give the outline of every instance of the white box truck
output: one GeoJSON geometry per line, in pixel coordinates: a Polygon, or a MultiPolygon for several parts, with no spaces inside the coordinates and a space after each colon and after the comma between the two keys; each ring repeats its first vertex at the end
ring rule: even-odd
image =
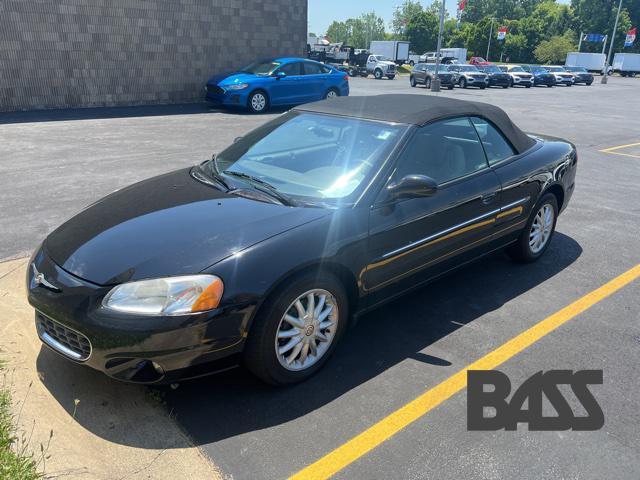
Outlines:
{"type": "Polygon", "coordinates": [[[463,64],[467,63],[467,48],[441,48],[441,53],[442,57],[452,57],[456,59],[458,63],[463,64]]]}
{"type": "Polygon", "coordinates": [[[369,50],[372,55],[382,55],[398,65],[402,65],[408,62],[409,56],[410,42],[406,41],[397,41],[372,41],[369,50]]]}
{"type": "Polygon", "coordinates": [[[564,66],[582,67],[588,70],[588,71],[601,73],[603,72],[606,59],[606,55],[601,53],[568,52],[564,66]]]}
{"type": "Polygon", "coordinates": [[[633,77],[637,74],[640,74],[640,54],[624,53],[615,53],[612,66],[614,72],[620,73],[620,75],[633,77]]]}

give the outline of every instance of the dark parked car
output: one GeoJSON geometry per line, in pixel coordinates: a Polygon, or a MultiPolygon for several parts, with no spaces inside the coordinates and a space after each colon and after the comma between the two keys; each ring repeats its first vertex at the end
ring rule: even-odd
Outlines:
{"type": "Polygon", "coordinates": [[[498,66],[491,64],[489,65],[478,65],[478,69],[488,75],[488,86],[499,86],[503,88],[508,88],[511,84],[511,76],[507,73],[503,72],[498,66]]]}
{"type": "Polygon", "coordinates": [[[245,108],[254,113],[261,113],[273,106],[283,106],[295,105],[349,94],[349,75],[330,66],[311,60],[299,58],[278,58],[258,61],[248,65],[233,73],[216,75],[209,79],[205,88],[207,101],[215,105],[245,108]]]}
{"type": "Polygon", "coordinates": [[[544,85],[548,87],[552,87],[556,85],[556,79],[555,75],[551,73],[543,67],[535,65],[522,65],[521,68],[525,71],[531,73],[533,76],[533,82],[534,86],[544,85]]]}
{"type": "Polygon", "coordinates": [[[540,258],[549,246],[559,213],[566,207],[573,193],[578,158],[574,146],[566,141],[524,134],[501,109],[491,105],[432,96],[385,95],[369,97],[347,97],[304,105],[274,119],[241,138],[211,160],[136,183],[94,203],[51,233],[30,259],[27,281],[29,301],[34,308],[38,335],[45,344],[69,360],[89,366],[119,380],[146,383],[171,383],[226,367],[241,358],[252,372],[267,382],[283,384],[301,381],[316,372],[332,353],[353,318],[474,259],[503,247],[517,261],[532,262],[540,258]]]}
{"type": "MultiPolygon", "coordinates": [[[[432,81],[435,77],[435,64],[419,63],[415,65],[415,66],[410,75],[410,83],[412,87],[416,87],[418,84],[422,84],[426,86],[426,88],[430,88],[432,81]]],[[[439,65],[438,72],[438,76],[443,87],[447,87],[449,90],[453,89],[456,83],[456,78],[454,74],[448,70],[447,65],[439,65]]]]}
{"type": "Polygon", "coordinates": [[[477,66],[466,64],[455,64],[448,67],[450,72],[454,72],[457,76],[458,80],[458,84],[462,89],[471,86],[479,87],[481,89],[485,89],[488,84],[488,76],[479,70],[477,66]]]}
{"type": "Polygon", "coordinates": [[[592,84],[594,80],[592,73],[588,72],[584,67],[570,66],[565,66],[564,69],[569,72],[571,72],[574,76],[574,83],[582,83],[588,86],[592,84]]]}

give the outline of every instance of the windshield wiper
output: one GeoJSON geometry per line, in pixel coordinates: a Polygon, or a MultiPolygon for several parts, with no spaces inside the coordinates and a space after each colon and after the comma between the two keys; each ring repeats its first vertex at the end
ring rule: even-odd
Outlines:
{"type": "Polygon", "coordinates": [[[215,153],[211,159],[206,161],[201,164],[201,168],[205,163],[208,167],[208,172],[209,176],[222,186],[228,191],[231,189],[230,187],[224,180],[220,174],[215,161],[215,153]]]}
{"type": "Polygon", "coordinates": [[[233,176],[244,179],[252,183],[262,186],[259,190],[270,195],[280,201],[283,205],[290,206],[295,206],[296,202],[288,196],[282,193],[275,187],[269,183],[259,178],[245,173],[226,170],[222,172],[228,176],[233,176]]]}

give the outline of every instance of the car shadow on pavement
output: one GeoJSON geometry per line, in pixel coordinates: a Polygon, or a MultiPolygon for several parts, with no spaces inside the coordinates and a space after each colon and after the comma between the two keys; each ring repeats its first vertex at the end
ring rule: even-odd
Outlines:
{"type": "MultiPolygon", "coordinates": [[[[123,107],[99,107],[54,109],[11,112],[0,112],[0,124],[32,123],[81,120],[125,118],[182,115],[187,115],[221,113],[243,115],[256,115],[244,109],[219,107],[202,102],[182,104],[129,106],[123,107]]],[[[274,107],[264,114],[278,114],[286,111],[291,107],[274,107]]]]}
{"type": "MultiPolygon", "coordinates": [[[[504,253],[499,252],[400,298],[364,316],[347,333],[334,355],[315,376],[301,384],[285,388],[277,388],[262,383],[241,367],[223,373],[184,383],[175,391],[165,390],[167,407],[196,445],[203,445],[290,422],[326,405],[406,359],[418,360],[434,368],[450,368],[452,373],[465,366],[425,350],[434,343],[484,315],[497,309],[563,271],[579,258],[583,250],[576,241],[557,231],[545,256],[534,264],[522,265],[511,262],[504,253]]],[[[106,395],[110,402],[124,402],[116,411],[125,412],[131,391],[138,400],[140,386],[119,384],[103,375],[72,363],[43,348],[38,358],[37,365],[44,383],[51,393],[71,415],[74,409],[74,399],[80,389],[83,400],[94,411],[77,411],[74,417],[83,427],[108,440],[142,448],[175,448],[163,443],[163,438],[147,438],[143,435],[125,435],[112,423],[125,424],[130,429],[138,429],[149,417],[124,414],[127,418],[104,418],[100,411],[101,399],[106,395]]]]}

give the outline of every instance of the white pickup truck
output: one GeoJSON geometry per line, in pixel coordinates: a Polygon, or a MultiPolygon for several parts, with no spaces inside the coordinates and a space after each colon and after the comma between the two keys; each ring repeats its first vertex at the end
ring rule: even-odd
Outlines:
{"type": "Polygon", "coordinates": [[[373,74],[376,79],[381,79],[386,76],[388,79],[393,80],[397,74],[396,64],[382,55],[373,55],[373,54],[368,57],[366,65],[366,70],[367,74],[373,74]]]}

